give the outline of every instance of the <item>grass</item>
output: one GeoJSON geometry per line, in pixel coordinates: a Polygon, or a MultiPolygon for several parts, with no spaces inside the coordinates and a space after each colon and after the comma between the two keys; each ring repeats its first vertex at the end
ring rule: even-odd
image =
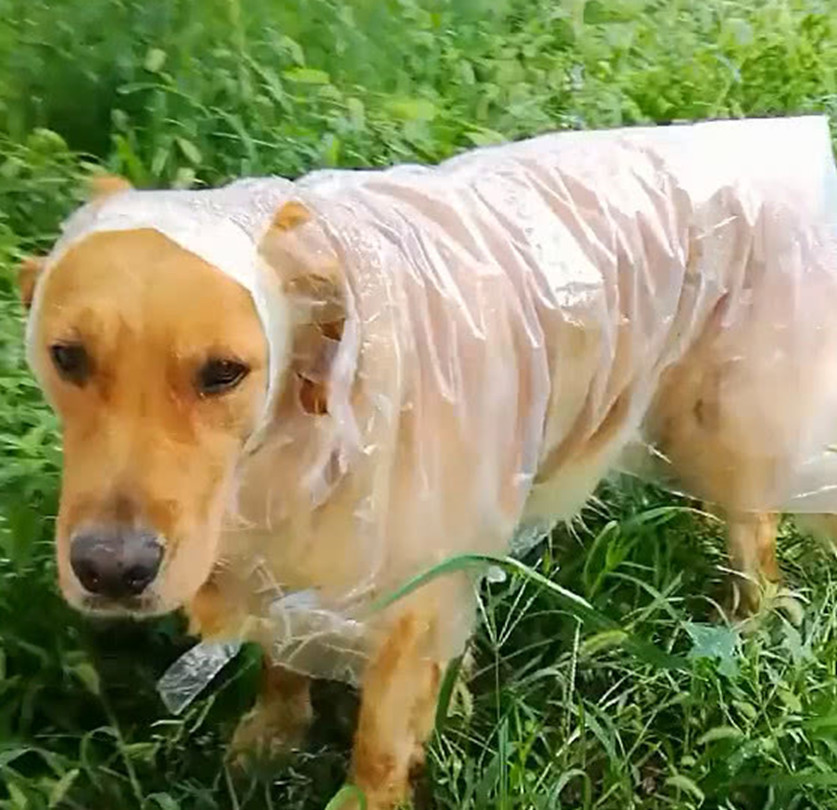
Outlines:
{"type": "MultiPolygon", "coordinates": [[[[0,808],[294,809],[323,807],[341,785],[351,730],[353,696],[325,683],[316,694],[319,711],[310,751],[293,757],[271,777],[238,778],[224,767],[223,745],[238,715],[254,697],[256,653],[248,648],[183,718],[168,717],[155,693],[155,680],[190,643],[177,616],[146,624],[96,624],[71,613],[56,594],[51,545],[60,463],[57,427],[24,365],[12,267],[23,254],[49,245],[63,216],[76,204],[82,180],[95,166],[121,172],[140,186],[198,185],[256,173],[298,174],[316,166],[369,166],[408,160],[435,161],[473,145],[560,128],[583,128],[715,117],[833,111],[837,97],[837,11],[831,0],[436,0],[354,0],[247,0],[0,0],[0,784],[0,808]]],[[[729,810],[837,808],[837,569],[822,548],[785,525],[780,554],[791,584],[810,600],[805,620],[798,630],[774,612],[750,635],[708,623],[724,566],[721,527],[665,492],[623,481],[605,484],[580,523],[564,528],[527,560],[532,570],[587,599],[607,624],[587,620],[536,578],[518,572],[484,588],[468,689],[455,688],[431,749],[426,803],[439,808],[598,808],[722,808],[729,810]],[[649,643],[670,658],[647,655],[649,643]]]]}

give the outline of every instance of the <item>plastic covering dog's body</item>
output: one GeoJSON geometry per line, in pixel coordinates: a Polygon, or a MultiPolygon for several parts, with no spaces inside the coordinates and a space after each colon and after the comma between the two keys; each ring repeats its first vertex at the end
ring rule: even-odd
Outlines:
{"type": "MultiPolygon", "coordinates": [[[[810,469],[832,469],[828,447],[837,434],[837,345],[834,180],[824,123],[808,120],[553,136],[458,157],[439,169],[399,168],[383,173],[316,173],[295,186],[293,195],[314,213],[311,255],[340,267],[348,290],[347,319],[360,340],[331,372],[331,408],[325,423],[289,404],[272,437],[245,469],[239,512],[253,528],[230,532],[230,548],[241,548],[243,534],[258,538],[243,559],[263,562],[284,589],[317,589],[325,606],[351,617],[362,613],[363,604],[458,551],[504,552],[521,521],[542,525],[575,514],[607,471],[617,466],[655,476],[734,512],[831,510],[837,477],[811,476],[810,469]]],[[[463,607],[462,624],[446,654],[454,652],[470,628],[470,611],[463,607]]]]}
{"type": "MultiPolygon", "coordinates": [[[[745,576],[775,579],[773,512],[837,512],[837,469],[827,448],[837,436],[837,196],[837,184],[826,122],[813,118],[558,135],[467,153],[436,168],[403,167],[381,172],[319,172],[297,181],[249,181],[203,195],[212,202],[206,221],[237,221],[253,275],[279,269],[298,322],[257,439],[241,459],[216,570],[191,606],[195,627],[207,637],[260,640],[274,661],[304,674],[360,680],[371,697],[361,712],[355,773],[379,807],[401,795],[428,728],[441,666],[462,649],[473,622],[471,583],[461,576],[444,577],[376,616],[367,615],[370,603],[430,566],[460,552],[505,553],[520,527],[549,525],[575,514],[607,471],[620,466],[717,504],[729,520],[732,561],[745,576]],[[300,215],[276,224],[275,208],[289,205],[300,215]]],[[[109,199],[71,234],[154,225],[155,193],[143,196],[138,215],[133,191],[109,199]]],[[[173,202],[159,229],[232,276],[211,238],[182,238],[164,222],[183,213],[173,202]]],[[[271,297],[260,308],[267,333],[271,297]]]]}

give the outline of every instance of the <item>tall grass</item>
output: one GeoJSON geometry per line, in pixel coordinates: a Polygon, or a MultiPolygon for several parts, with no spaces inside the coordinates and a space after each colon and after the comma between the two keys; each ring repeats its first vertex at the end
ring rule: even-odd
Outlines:
{"type": "MultiPolygon", "coordinates": [[[[190,644],[177,617],[146,624],[100,624],[81,619],[64,606],[55,590],[51,543],[60,461],[57,427],[24,365],[12,266],[24,253],[47,247],[93,166],[118,171],[140,186],[195,186],[249,174],[296,175],[317,166],[371,166],[411,160],[436,161],[470,146],[557,129],[832,110],[837,96],[837,7],[828,0],[452,0],[282,0],[48,0],[0,0],[0,752],[0,808],[322,808],[341,783],[354,706],[352,695],[327,683],[318,689],[319,716],[309,752],[292,757],[274,774],[240,778],[224,766],[223,742],[254,693],[257,653],[249,649],[182,718],[169,718],[154,691],[155,678],[190,644]]],[[[579,524],[561,530],[527,561],[535,570],[583,597],[619,629],[587,621],[531,578],[514,576],[483,589],[473,672],[465,687],[457,685],[431,751],[426,803],[441,808],[726,808],[837,808],[837,652],[833,564],[820,548],[785,526],[781,558],[791,581],[811,602],[800,629],[771,613],[751,636],[707,622],[720,587],[723,556],[720,526],[653,488],[606,484],[579,524]],[[637,653],[649,644],[682,662],[674,668],[637,653]]]]}

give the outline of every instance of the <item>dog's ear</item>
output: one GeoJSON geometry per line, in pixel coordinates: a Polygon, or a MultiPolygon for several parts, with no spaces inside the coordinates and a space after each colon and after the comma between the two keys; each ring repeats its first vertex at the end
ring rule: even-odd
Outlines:
{"type": "Polygon", "coordinates": [[[310,210],[299,201],[288,201],[277,210],[260,246],[261,255],[277,274],[290,303],[296,325],[292,361],[292,367],[297,378],[299,402],[305,411],[312,414],[322,414],[328,411],[328,380],[331,363],[342,336],[346,315],[346,281],[342,267],[323,230],[310,210]]]}
{"type": "Polygon", "coordinates": [[[133,189],[132,184],[125,178],[117,175],[109,174],[95,174],[88,181],[88,199],[92,202],[100,202],[117,193],[133,189]]]}
{"type": "Polygon", "coordinates": [[[298,201],[285,202],[276,212],[259,248],[262,256],[278,275],[285,291],[297,311],[297,316],[302,322],[319,324],[333,331],[345,318],[345,278],[341,264],[330,245],[324,231],[308,208],[298,201]]]}
{"type": "Polygon", "coordinates": [[[46,260],[42,257],[33,257],[24,258],[19,266],[17,276],[17,281],[20,298],[27,310],[31,308],[33,298],[36,284],[39,276],[42,270],[46,260]]]}
{"type": "Polygon", "coordinates": [[[298,226],[309,222],[313,219],[311,213],[300,201],[291,200],[283,204],[275,213],[271,225],[271,227],[279,231],[287,231],[292,230],[298,226]]]}

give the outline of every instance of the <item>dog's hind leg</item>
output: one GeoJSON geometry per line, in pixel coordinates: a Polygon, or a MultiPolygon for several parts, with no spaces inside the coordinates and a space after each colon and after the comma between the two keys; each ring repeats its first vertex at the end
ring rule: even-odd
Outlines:
{"type": "Polygon", "coordinates": [[[672,461],[678,477],[693,492],[712,505],[708,507],[727,523],[727,547],[730,565],[734,572],[729,584],[730,592],[725,602],[729,617],[746,618],[760,611],[766,593],[776,594],[782,578],[776,555],[776,541],[780,516],[777,512],[753,509],[754,504],[770,502],[775,483],[789,467],[780,454],[759,456],[743,451],[731,436],[706,426],[706,418],[699,397],[695,406],[683,408],[676,416],[669,416],[662,450],[672,461]]]}
{"type": "Polygon", "coordinates": [[[741,513],[731,512],[726,514],[727,522],[727,543],[731,566],[736,573],[731,582],[730,608],[733,616],[749,616],[759,611],[765,586],[777,586],[781,580],[781,573],[776,557],[776,539],[780,515],[773,513],[741,513]]]}
{"type": "Polygon", "coordinates": [[[738,573],[732,578],[732,614],[740,618],[759,611],[766,590],[775,591],[781,577],[775,551],[779,516],[769,510],[786,486],[795,462],[795,427],[802,419],[795,404],[778,393],[781,381],[698,353],[666,373],[649,416],[650,436],[664,457],[669,460],[674,477],[690,491],[708,503],[727,523],[727,543],[731,567],[738,573]]]}

